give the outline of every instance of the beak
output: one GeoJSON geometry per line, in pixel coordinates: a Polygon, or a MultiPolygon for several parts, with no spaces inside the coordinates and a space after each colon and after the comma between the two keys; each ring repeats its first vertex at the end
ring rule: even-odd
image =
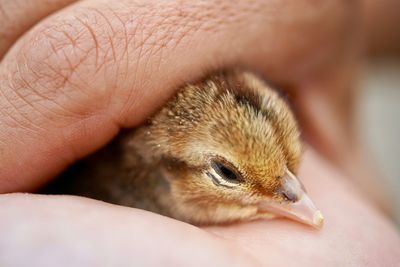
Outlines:
{"type": "Polygon", "coordinates": [[[271,200],[264,200],[259,203],[259,210],[271,213],[295,220],[305,224],[309,225],[318,229],[322,228],[324,219],[321,212],[316,207],[306,193],[304,187],[298,179],[288,169],[282,180],[282,184],[279,193],[288,200],[284,202],[279,202],[271,200]]]}

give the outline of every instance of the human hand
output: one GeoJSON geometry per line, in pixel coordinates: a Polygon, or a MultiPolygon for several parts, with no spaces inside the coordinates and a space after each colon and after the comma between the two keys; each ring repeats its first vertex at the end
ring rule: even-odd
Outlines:
{"type": "MultiPolygon", "coordinates": [[[[121,127],[131,127],[139,124],[171,95],[175,89],[185,82],[200,78],[206,71],[233,65],[241,65],[261,72],[278,85],[292,88],[299,103],[308,103],[316,88],[328,92],[335,92],[334,88],[344,88],[345,70],[351,70],[354,41],[349,33],[355,7],[349,3],[336,2],[280,1],[244,1],[233,4],[228,1],[210,1],[206,2],[176,1],[113,2],[105,1],[81,1],[51,16],[45,18],[16,42],[0,63],[1,110],[0,155],[0,192],[28,191],[39,187],[72,162],[94,151],[111,139],[121,127]]],[[[354,191],[344,192],[349,185],[330,172],[328,167],[313,157],[302,176],[313,197],[326,215],[327,225],[320,233],[285,221],[258,222],[242,225],[201,229],[142,211],[114,206],[78,198],[25,195],[2,195],[2,226],[1,251],[27,253],[35,246],[38,253],[26,255],[39,264],[46,260],[49,245],[54,244],[55,252],[54,261],[69,264],[61,259],[93,261],[99,259],[122,263],[143,260],[143,264],[154,264],[163,259],[185,265],[206,255],[209,262],[224,263],[239,261],[238,266],[248,262],[287,264],[294,260],[299,263],[320,265],[324,264],[374,262],[382,261],[381,256],[371,254],[370,250],[377,250],[375,240],[385,240],[385,245],[380,247],[388,264],[397,260],[391,250],[399,247],[398,237],[387,221],[354,191]],[[351,251],[347,258],[330,252],[328,247],[322,248],[322,244],[330,244],[334,247],[343,246],[343,253],[351,251]],[[372,239],[363,238],[374,229],[378,229],[383,236],[372,239]],[[79,243],[89,249],[75,258],[79,243]],[[27,227],[22,237],[14,239],[21,227],[27,227]],[[356,250],[352,250],[355,239],[362,240],[356,250]],[[143,253],[156,250],[159,257],[150,256],[143,253]],[[294,240],[306,239],[299,249],[294,240]],[[190,247],[181,240],[190,235],[190,247]],[[231,248],[239,253],[234,257],[227,251],[231,248]],[[93,210],[93,216],[83,219],[89,210],[93,210]],[[157,232],[148,226],[154,224],[161,231],[157,232]],[[343,232],[342,238],[337,237],[338,230],[343,232]],[[284,255],[299,255],[290,259],[284,255]],[[144,244],[145,238],[154,242],[144,244]],[[345,217],[357,218],[352,222],[345,217]],[[191,254],[190,248],[199,254],[191,254]]],[[[307,126],[310,141],[323,139],[318,132],[307,126]]],[[[19,19],[15,17],[0,26],[5,28],[19,19]]],[[[24,14],[24,18],[34,17],[36,9],[24,14]]],[[[333,124],[336,131],[341,131],[340,125],[333,124]]],[[[44,4],[38,1],[37,8],[44,4]]]]}
{"type": "Polygon", "coordinates": [[[248,223],[200,228],[146,211],[113,205],[80,197],[64,196],[46,196],[26,194],[7,194],[0,196],[0,265],[7,266],[51,266],[306,266],[395,266],[400,260],[400,239],[392,224],[358,194],[357,190],[343,177],[339,175],[310,150],[306,155],[300,174],[312,197],[324,213],[326,225],[319,231],[301,224],[286,220],[257,221],[248,223]]]}

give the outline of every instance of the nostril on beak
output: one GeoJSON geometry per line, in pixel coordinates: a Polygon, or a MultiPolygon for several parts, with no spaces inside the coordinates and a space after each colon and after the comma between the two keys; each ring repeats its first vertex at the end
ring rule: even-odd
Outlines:
{"type": "Polygon", "coordinates": [[[282,193],[283,197],[287,200],[292,202],[296,202],[300,199],[299,198],[295,193],[285,190],[282,193]]]}
{"type": "Polygon", "coordinates": [[[282,197],[288,201],[294,203],[299,201],[304,193],[303,187],[299,180],[288,170],[286,170],[286,174],[282,177],[280,190],[279,190],[282,197]]]}

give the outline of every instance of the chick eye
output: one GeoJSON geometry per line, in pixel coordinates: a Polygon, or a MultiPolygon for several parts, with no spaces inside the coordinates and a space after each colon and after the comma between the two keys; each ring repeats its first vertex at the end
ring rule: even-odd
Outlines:
{"type": "MultiPolygon", "coordinates": [[[[236,184],[240,182],[242,180],[240,175],[231,167],[226,164],[223,163],[218,161],[213,161],[211,164],[211,166],[217,175],[224,180],[230,183],[234,183],[236,184]]],[[[220,182],[218,183],[222,185],[222,182],[220,182]]],[[[212,177],[215,178],[217,177],[212,177]]]]}
{"type": "Polygon", "coordinates": [[[213,167],[216,172],[223,177],[228,180],[237,180],[238,178],[237,176],[232,170],[220,163],[214,163],[214,165],[213,167]]]}

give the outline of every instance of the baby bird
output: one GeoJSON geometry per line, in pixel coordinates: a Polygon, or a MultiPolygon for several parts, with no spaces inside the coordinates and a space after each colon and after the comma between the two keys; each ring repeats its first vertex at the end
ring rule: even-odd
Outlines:
{"type": "Polygon", "coordinates": [[[250,72],[234,70],[216,73],[203,81],[185,86],[157,113],[142,126],[122,133],[109,145],[70,168],[59,180],[49,187],[51,192],[66,193],[85,196],[117,204],[139,208],[155,212],[197,225],[203,225],[228,223],[280,216],[287,217],[318,228],[322,226],[323,218],[307,195],[303,186],[295,175],[298,169],[302,151],[297,124],[287,104],[278,94],[250,72]]]}

